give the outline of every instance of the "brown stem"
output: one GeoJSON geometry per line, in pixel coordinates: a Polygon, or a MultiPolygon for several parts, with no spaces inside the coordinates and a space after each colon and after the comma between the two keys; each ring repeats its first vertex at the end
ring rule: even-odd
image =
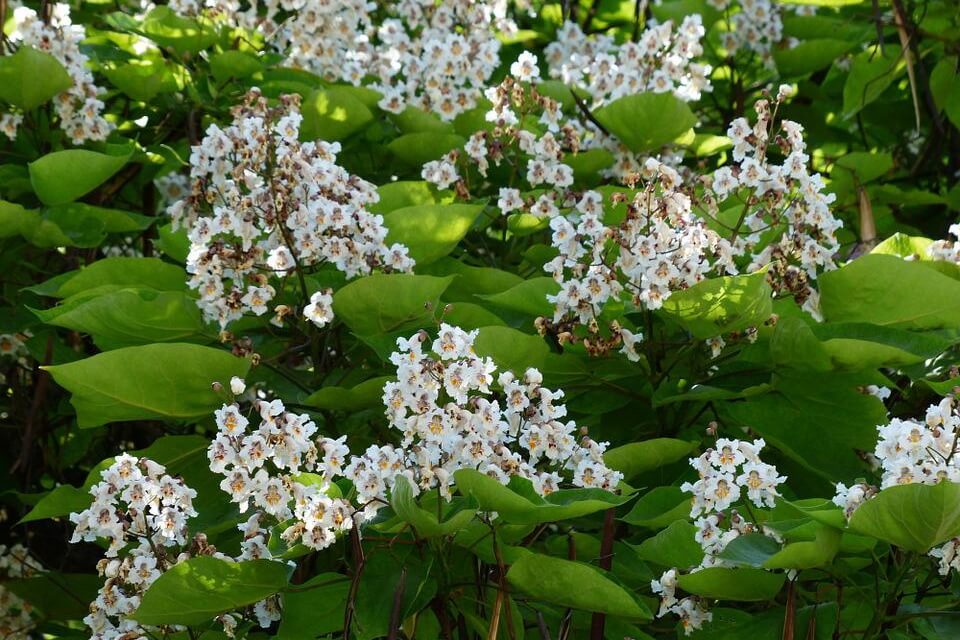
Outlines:
{"type": "MultiPolygon", "coordinates": [[[[49,385],[50,375],[44,370],[37,367],[35,375],[36,381],[33,400],[26,423],[21,443],[21,450],[19,456],[11,468],[11,472],[23,470],[25,482],[29,480],[30,461],[32,449],[40,429],[38,425],[44,418],[45,414],[41,414],[41,409],[44,405],[49,385]]],[[[44,357],[42,365],[48,365],[52,362],[53,335],[51,334],[47,340],[44,357]]]]}
{"type": "MultiPolygon", "coordinates": [[[[600,568],[606,571],[610,570],[612,566],[615,526],[615,509],[610,508],[605,513],[599,563],[600,568]]],[[[590,640],[603,640],[604,636],[605,622],[605,614],[597,612],[593,614],[591,621],[591,627],[590,640]]]]}
{"type": "Polygon", "coordinates": [[[358,524],[355,522],[350,534],[352,551],[355,562],[355,566],[344,614],[344,621],[343,632],[345,638],[350,637],[350,629],[352,624],[352,620],[356,604],[356,597],[359,589],[360,581],[365,565],[365,557],[359,535],[358,524]]]}
{"type": "Polygon", "coordinates": [[[394,597],[390,617],[387,640],[397,640],[401,619],[403,598],[405,589],[405,585],[407,570],[405,566],[401,569],[399,581],[394,593],[394,597]]]}
{"type": "Polygon", "coordinates": [[[787,600],[784,618],[784,622],[782,634],[782,640],[794,640],[796,619],[796,604],[795,581],[788,581],[787,600]]]}

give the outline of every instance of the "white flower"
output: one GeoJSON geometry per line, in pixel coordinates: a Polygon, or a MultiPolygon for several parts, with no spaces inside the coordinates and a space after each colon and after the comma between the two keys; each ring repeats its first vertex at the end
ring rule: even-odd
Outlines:
{"type": "Polygon", "coordinates": [[[743,473],[737,477],[737,481],[740,486],[747,490],[747,496],[757,507],[775,507],[775,498],[779,495],[776,490],[777,486],[786,481],[786,477],[778,475],[776,468],[764,463],[748,462],[743,465],[743,473]]]}
{"type": "Polygon", "coordinates": [[[514,211],[523,207],[523,200],[518,189],[506,188],[500,188],[497,205],[503,215],[506,215],[514,211]]]}
{"type": "Polygon", "coordinates": [[[242,395],[246,389],[246,385],[244,380],[239,377],[235,376],[230,379],[230,388],[233,395],[242,395]]]}
{"type": "Polygon", "coordinates": [[[309,320],[319,327],[322,328],[334,320],[332,290],[325,289],[311,294],[310,302],[304,309],[303,313],[305,318],[309,320]]]}
{"type": "Polygon", "coordinates": [[[538,60],[537,56],[527,51],[519,55],[516,61],[511,64],[510,69],[510,74],[518,80],[524,82],[529,82],[539,78],[539,69],[537,65],[538,60]]]}

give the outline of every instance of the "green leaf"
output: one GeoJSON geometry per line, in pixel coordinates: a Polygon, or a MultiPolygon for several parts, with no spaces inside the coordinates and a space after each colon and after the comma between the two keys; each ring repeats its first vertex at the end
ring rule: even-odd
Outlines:
{"type": "Polygon", "coordinates": [[[350,579],[344,575],[333,573],[322,573],[301,584],[291,587],[282,595],[284,613],[277,636],[278,640],[302,640],[340,631],[343,627],[345,609],[350,588],[350,579]]]}
{"type": "Polygon", "coordinates": [[[438,116],[411,105],[406,107],[400,114],[389,113],[388,118],[393,121],[401,132],[406,134],[410,133],[431,132],[442,134],[454,133],[454,128],[452,123],[442,121],[438,116]]]}
{"type": "Polygon", "coordinates": [[[408,247],[410,255],[416,262],[417,266],[427,265],[449,254],[472,227],[477,217],[483,209],[483,205],[451,204],[432,204],[398,208],[384,215],[384,223],[388,230],[387,244],[398,242],[408,247]]]}
{"type": "Polygon", "coordinates": [[[913,260],[921,261],[929,259],[928,249],[934,242],[928,238],[912,236],[900,233],[895,233],[878,244],[870,253],[881,255],[890,255],[913,260]]]}
{"type": "Polygon", "coordinates": [[[913,261],[908,261],[889,255],[870,254],[861,257],[834,271],[823,274],[820,279],[821,309],[827,322],[858,322],[916,330],[960,327],[960,282],[913,261]]]}
{"type": "Polygon", "coordinates": [[[774,515],[780,515],[786,512],[786,519],[793,521],[797,519],[809,519],[835,529],[844,529],[847,522],[842,510],[829,499],[823,498],[816,498],[788,501],[782,498],[777,500],[775,512],[770,519],[771,525],[775,526],[777,521],[784,519],[780,517],[775,518],[774,515]]]}
{"type": "Polygon", "coordinates": [[[854,57],[843,88],[843,112],[846,117],[852,116],[877,99],[899,76],[906,69],[902,54],[895,48],[874,45],[854,57]]]}
{"type": "Polygon", "coordinates": [[[213,24],[205,20],[203,25],[200,21],[177,15],[169,6],[158,6],[147,14],[142,23],[142,31],[149,38],[162,47],[169,47],[182,55],[188,53],[194,54],[211,46],[217,39],[217,34],[213,24]]]}
{"type": "Polygon", "coordinates": [[[542,316],[553,316],[553,307],[547,300],[547,295],[557,295],[561,286],[549,277],[536,277],[524,280],[507,290],[494,294],[477,296],[498,307],[535,317],[542,316]]]}
{"type": "Polygon", "coordinates": [[[7,238],[22,234],[24,229],[28,229],[35,225],[39,217],[38,212],[34,210],[28,210],[19,204],[0,200],[0,238],[7,238]]]}
{"type": "Polygon", "coordinates": [[[685,569],[698,566],[703,561],[704,553],[699,543],[695,539],[697,527],[685,520],[677,520],[651,538],[645,540],[635,548],[637,555],[644,560],[662,567],[685,569]]]}
{"type": "Polygon", "coordinates": [[[182,228],[174,231],[170,223],[157,227],[158,238],[154,240],[154,247],[176,262],[181,263],[185,263],[190,250],[190,242],[187,234],[187,230],[182,228]]]}
{"type": "Polygon", "coordinates": [[[144,625],[164,625],[169,624],[198,625],[210,622],[216,615],[252,604],[283,589],[287,584],[288,567],[284,563],[267,560],[232,562],[207,556],[196,556],[174,566],[160,576],[144,593],[140,605],[132,617],[144,625]]]}
{"type": "Polygon", "coordinates": [[[910,551],[925,553],[932,548],[960,534],[960,483],[942,482],[936,485],[925,485],[915,484],[894,486],[883,489],[874,497],[866,501],[854,513],[850,520],[850,528],[854,531],[889,543],[910,551]]]}
{"type": "Polygon", "coordinates": [[[717,557],[740,566],[763,567],[765,562],[780,551],[781,545],[772,538],[760,533],[750,533],[739,536],[731,541],[717,557]]]}
{"type": "Polygon", "coordinates": [[[85,195],[106,181],[116,173],[127,163],[131,154],[121,155],[109,155],[83,149],[70,149],[47,154],[28,164],[31,182],[34,190],[40,200],[46,205],[57,205],[71,202],[85,195]]]}
{"type": "Polygon", "coordinates": [[[468,331],[490,326],[506,326],[505,322],[497,315],[480,305],[466,302],[458,302],[443,306],[446,312],[443,318],[450,324],[468,331]]]}
{"type": "Polygon", "coordinates": [[[21,524],[61,516],[86,509],[91,504],[92,498],[87,491],[68,485],[62,485],[57,487],[44,496],[34,506],[32,510],[17,523],[21,524]]]}
{"type": "Polygon", "coordinates": [[[704,339],[762,324],[772,315],[772,292],[766,280],[765,269],[752,274],[708,279],[685,290],[675,292],[664,301],[661,312],[679,323],[697,338],[704,339]]]}
{"type": "Polygon", "coordinates": [[[461,469],[454,473],[456,485],[462,495],[475,498],[483,511],[495,511],[507,522],[514,524],[537,524],[580,517],[619,506],[631,499],[599,489],[575,489],[561,490],[550,494],[544,499],[534,492],[529,481],[515,476],[507,487],[495,479],[473,469],[461,469]]]}
{"type": "MultiPolygon", "coordinates": [[[[429,510],[422,508],[417,504],[410,481],[404,476],[398,476],[391,492],[390,503],[397,515],[405,522],[409,523],[416,532],[417,536],[428,538],[453,535],[466,527],[473,519],[477,511],[475,507],[466,507],[448,514],[442,522],[438,520],[436,510],[429,510]]],[[[435,500],[442,499],[434,493],[435,500]]]]}
{"type": "Polygon", "coordinates": [[[391,375],[369,379],[351,388],[337,386],[323,387],[306,398],[303,404],[321,409],[354,412],[381,405],[384,384],[394,379],[391,375]]]}
{"type": "Polygon", "coordinates": [[[377,188],[380,201],[368,207],[371,212],[382,215],[398,209],[415,206],[452,203],[454,199],[453,193],[449,191],[440,191],[434,186],[424,181],[398,181],[387,183],[377,188]]]}
{"type": "Polygon", "coordinates": [[[58,298],[67,298],[86,291],[101,287],[112,287],[117,288],[138,287],[149,288],[161,291],[185,291],[188,287],[186,283],[187,275],[182,268],[155,258],[112,257],[99,260],[79,270],[65,273],[30,289],[41,295],[58,298]]]}
{"type": "Polygon", "coordinates": [[[689,517],[690,509],[690,497],[677,486],[661,486],[652,489],[637,500],[630,511],[621,519],[630,524],[651,529],[660,529],[669,525],[678,520],[685,520],[689,517]]]}
{"type": "Polygon", "coordinates": [[[863,375],[822,372],[812,376],[808,371],[783,371],[774,375],[772,392],[740,402],[727,402],[717,407],[730,415],[735,424],[750,427],[785,455],[832,483],[839,481],[848,482],[863,474],[865,469],[858,452],[872,450],[876,441],[876,425],[886,422],[886,410],[879,400],[858,390],[865,382],[863,375]]]}
{"type": "Polygon", "coordinates": [[[513,273],[495,268],[471,266],[451,257],[445,257],[422,268],[418,268],[418,273],[441,276],[450,275],[456,275],[455,279],[443,296],[445,302],[482,302],[484,296],[502,292],[514,287],[524,281],[521,277],[513,273]]]}
{"type": "Polygon", "coordinates": [[[606,576],[604,572],[586,564],[533,553],[524,553],[508,570],[507,581],[514,587],[534,598],[563,607],[606,614],[636,620],[649,620],[653,617],[647,607],[621,586],[606,576]]]}
{"type": "Polygon", "coordinates": [[[840,157],[835,163],[831,175],[835,180],[843,172],[854,175],[860,184],[864,184],[880,178],[894,167],[892,155],[887,152],[878,153],[868,152],[853,152],[840,157]]]}
{"type": "Polygon", "coordinates": [[[123,233],[141,231],[153,224],[154,218],[126,211],[95,206],[78,202],[71,203],[49,207],[44,210],[44,218],[57,224],[62,228],[67,229],[70,225],[69,221],[75,218],[78,222],[73,224],[89,224],[91,220],[99,222],[106,233],[123,233]]]}
{"type": "Polygon", "coordinates": [[[712,599],[740,601],[761,601],[773,599],[780,590],[785,580],[784,574],[775,574],[759,569],[742,567],[734,568],[710,567],[693,573],[679,576],[678,585],[681,589],[689,593],[712,599]]]}
{"type": "Polygon", "coordinates": [[[480,357],[491,357],[501,369],[522,373],[529,367],[541,369],[548,358],[556,355],[550,353],[550,349],[544,338],[517,330],[511,327],[494,326],[481,328],[473,346],[480,357]]]}
{"type": "Polygon", "coordinates": [[[342,140],[363,128],[373,120],[373,113],[354,94],[341,87],[331,87],[324,89],[318,89],[305,98],[301,107],[303,118],[300,134],[301,140],[308,141],[320,139],[327,141],[335,141],[342,140]]]}
{"type": "Polygon", "coordinates": [[[615,160],[614,155],[605,149],[595,148],[565,155],[562,162],[572,168],[575,181],[580,184],[589,184],[598,179],[600,172],[612,166],[615,160]]]}
{"type": "Polygon", "coordinates": [[[466,140],[457,134],[429,131],[410,133],[400,136],[389,143],[386,148],[398,159],[404,163],[418,168],[430,161],[438,159],[454,149],[462,147],[466,140]]]}
{"type": "Polygon", "coordinates": [[[595,111],[594,116],[608,131],[619,138],[630,150],[638,153],[651,150],[673,141],[694,126],[696,119],[688,105],[670,93],[641,93],[624,97],[614,101],[595,111]]]}
{"type": "Polygon", "coordinates": [[[841,537],[841,531],[830,526],[818,525],[815,541],[808,541],[792,542],[763,562],[763,567],[769,569],[792,569],[799,570],[820,567],[829,564],[840,549],[841,537]]]}
{"type": "Polygon", "coordinates": [[[654,439],[631,443],[607,450],[604,455],[604,463],[612,469],[622,472],[627,481],[640,474],[672,463],[682,459],[690,453],[698,445],[693,442],[669,438],[654,438],[654,439]]]}
{"type": "Polygon", "coordinates": [[[93,427],[121,420],[168,418],[190,419],[209,415],[222,403],[222,399],[210,386],[215,382],[228,383],[232,376],[244,377],[250,365],[248,360],[237,358],[225,350],[189,344],[169,343],[116,349],[71,363],[46,367],[58,384],[72,393],[71,401],[77,412],[79,427],[93,427]]]}
{"type": "Polygon", "coordinates": [[[897,368],[921,362],[940,354],[951,346],[957,340],[930,333],[918,333],[896,328],[864,323],[824,323],[812,327],[813,334],[822,342],[822,346],[836,366],[850,370],[873,369],[883,367],[897,368]]]}
{"type": "Polygon", "coordinates": [[[777,69],[783,77],[793,77],[805,75],[829,66],[838,58],[856,46],[856,42],[825,38],[817,38],[799,42],[795,47],[774,50],[773,55],[777,69]]]}
{"type": "Polygon", "coordinates": [[[687,147],[698,157],[707,157],[715,155],[723,151],[730,149],[733,145],[732,141],[729,137],[710,134],[697,134],[692,143],[687,147]]]}
{"type": "Polygon", "coordinates": [[[170,61],[162,59],[135,60],[129,63],[105,69],[104,73],[113,85],[125,94],[137,101],[149,102],[162,93],[172,93],[182,89],[187,73],[184,68],[170,61]]]}
{"type": "Polygon", "coordinates": [[[335,293],[333,305],[336,316],[358,335],[377,335],[421,327],[432,319],[440,297],[453,280],[452,276],[445,277],[423,276],[407,274],[375,274],[352,281],[335,293]]]}
{"type": "Polygon", "coordinates": [[[525,237],[544,230],[549,227],[549,219],[547,218],[527,213],[513,213],[508,216],[508,229],[511,234],[517,237],[525,237]]]}
{"type": "Polygon", "coordinates": [[[150,289],[120,289],[93,296],[82,293],[66,300],[59,306],[34,313],[45,323],[90,334],[102,350],[160,342],[171,342],[201,339],[204,326],[196,300],[183,292],[162,292],[150,289]]]}
{"type": "Polygon", "coordinates": [[[74,83],[63,65],[52,55],[24,45],[12,55],[0,57],[0,99],[27,112],[45,103],[58,94],[70,88],[74,83]]]}
{"type": "Polygon", "coordinates": [[[233,78],[246,78],[263,69],[263,64],[254,54],[235,50],[227,50],[211,56],[209,64],[211,73],[218,82],[223,82],[233,78]]]}

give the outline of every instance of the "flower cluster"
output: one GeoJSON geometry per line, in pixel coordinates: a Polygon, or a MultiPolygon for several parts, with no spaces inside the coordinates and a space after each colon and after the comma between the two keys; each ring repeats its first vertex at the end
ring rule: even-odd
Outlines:
{"type": "MultiPolygon", "coordinates": [[[[756,53],[768,68],[774,68],[773,49],[783,38],[783,25],[780,7],[770,0],[736,0],[740,9],[731,16],[728,31],[724,34],[722,42],[725,49],[731,56],[742,50],[756,53]]],[[[729,0],[715,0],[711,3],[720,10],[727,10],[733,2],[729,0]]]]}
{"type": "Polygon", "coordinates": [[[690,459],[690,463],[699,474],[699,479],[693,483],[683,483],[681,489],[692,494],[691,518],[706,513],[724,511],[739,500],[744,492],[747,499],[759,508],[772,507],[778,494],[776,488],[787,479],[779,475],[775,467],[761,461],[759,455],[766,443],[762,438],[752,442],[719,438],[714,449],[709,449],[697,458],[690,459]]]}
{"type": "Polygon", "coordinates": [[[307,415],[287,412],[281,400],[254,402],[260,424],[254,429],[237,404],[226,404],[215,413],[219,431],[208,450],[211,470],[224,476],[221,487],[244,512],[252,507],[254,513],[240,527],[244,535],[241,559],[269,558],[264,517],[275,523],[293,520],[281,537],[320,550],[385,505],[398,476],[406,476],[416,492],[434,489],[450,500],[456,470],[476,469],[506,484],[514,475],[529,479],[537,492],[545,496],[569,482],[572,486],[614,490],[623,475],[606,467],[602,457],[607,445],[580,434],[574,421],[564,421],[563,393],[543,387],[540,372],[529,368],[521,379],[506,371],[495,378],[496,368],[491,359],[477,357],[472,348],[476,335],[442,323],[438,337],[431,344],[425,331],[398,341],[398,349],[391,357],[399,379],[384,386],[383,398],[390,426],[402,434],[399,445],[371,445],[363,454],[351,456],[345,438],[316,437],[317,428],[307,415]],[[356,494],[352,502],[342,498],[333,480],[341,476],[351,480],[356,494]],[[495,380],[502,390],[503,401],[490,389],[495,380]]]}
{"type": "MultiPolygon", "coordinates": [[[[43,21],[34,10],[27,7],[19,7],[14,10],[14,29],[10,37],[13,43],[38,49],[50,54],[62,64],[72,80],[72,85],[52,99],[62,129],[74,144],[105,140],[113,127],[101,114],[105,105],[98,97],[102,90],[94,84],[93,74],[88,67],[88,57],[80,50],[80,43],[86,38],[84,26],[71,24],[69,4],[54,4],[48,21],[43,21]]],[[[22,114],[5,114],[0,121],[0,129],[11,139],[16,138],[16,131],[22,119],[22,114]]]]}
{"type": "Polygon", "coordinates": [[[551,220],[552,244],[560,254],[543,267],[561,286],[560,292],[549,299],[555,306],[554,324],[573,319],[582,324],[594,324],[604,305],[625,291],[636,307],[658,310],[673,291],[688,288],[713,272],[737,273],[732,245],[693,213],[691,198],[683,191],[679,174],[667,165],[651,158],[645,162],[640,179],[644,183],[626,207],[626,215],[619,224],[610,226],[604,224],[602,196],[590,190],[582,195],[571,214],[551,220]]]}
{"type": "MultiPolygon", "coordinates": [[[[241,559],[272,558],[266,545],[269,531],[262,526],[265,516],[281,523],[295,517],[297,522],[282,533],[288,543],[301,542],[310,548],[322,549],[332,544],[337,533],[349,530],[352,526],[353,509],[347,501],[335,497],[331,481],[341,474],[349,452],[344,439],[314,438],[318,427],[307,415],[287,412],[281,400],[256,400],[255,405],[260,422],[254,429],[237,404],[226,404],[215,413],[218,432],[207,451],[211,470],[224,476],[220,486],[239,506],[241,514],[253,507],[254,513],[239,527],[243,534],[241,559]]],[[[230,385],[235,393],[242,385],[235,381],[230,385]]]]}
{"type": "Polygon", "coordinates": [[[399,473],[406,475],[419,490],[438,488],[442,496],[450,498],[456,470],[474,468],[506,484],[513,475],[529,479],[539,494],[548,495],[569,479],[574,486],[614,490],[623,476],[605,466],[602,458],[607,443],[598,443],[585,436],[578,440],[578,429],[574,421],[563,421],[567,409],[559,403],[564,393],[543,387],[540,372],[529,368],[520,379],[508,371],[494,378],[496,367],[491,359],[476,356],[472,346],[477,333],[442,324],[437,338],[431,344],[425,331],[397,341],[399,349],[390,358],[397,367],[398,381],[385,384],[383,397],[391,427],[402,433],[401,447],[373,446],[350,462],[343,473],[355,483],[361,502],[383,499],[399,473]],[[490,387],[496,381],[502,390],[503,400],[497,399],[490,387]]]}
{"type": "Polygon", "coordinates": [[[703,54],[702,39],[705,33],[701,18],[697,13],[684,18],[680,26],[675,29],[672,20],[646,29],[635,42],[631,41],[619,44],[610,36],[602,33],[588,38],[577,23],[568,21],[558,30],[556,39],[546,47],[545,52],[550,77],[562,80],[564,84],[588,91],[595,107],[628,95],[649,91],[660,93],[669,92],[686,101],[698,100],[703,92],[712,90],[709,78],[712,67],[692,61],[703,54]]]}
{"type": "Polygon", "coordinates": [[[927,410],[924,422],[894,418],[886,425],[878,426],[879,439],[874,454],[881,465],[882,473],[880,489],[903,484],[936,484],[943,481],[960,482],[960,470],[956,458],[958,447],[957,439],[960,422],[955,399],[948,397],[936,405],[931,405],[927,410]]]}
{"type": "Polygon", "coordinates": [[[658,618],[670,613],[678,616],[686,636],[701,628],[704,623],[712,622],[713,614],[707,608],[705,602],[699,598],[693,597],[677,598],[676,593],[678,582],[678,573],[676,569],[670,569],[662,574],[660,578],[651,580],[651,589],[653,593],[660,596],[661,600],[657,616],[658,618]]]}
{"type": "Polygon", "coordinates": [[[821,175],[809,173],[802,125],[785,119],[777,123],[776,114],[780,106],[793,93],[789,86],[781,86],[771,109],[770,101],[763,99],[754,104],[758,119],[753,126],[744,118],[736,118],[726,131],[733,143],[733,165],[719,168],[709,180],[708,192],[702,203],[704,216],[717,219],[723,211],[740,211],[731,235],[737,253],[750,255],[752,261],[748,269],[752,271],[772,263],[769,278],[776,292],[790,293],[812,313],[817,314],[818,296],[809,284],[821,271],[835,268],[834,256],[840,247],[835,233],[842,227],[842,221],[833,216],[829,206],[837,196],[823,192],[825,185],[821,175]],[[784,159],[779,165],[768,158],[771,149],[777,149],[784,159]],[[775,235],[775,241],[765,240],[770,233],[775,235]]]}
{"type": "Polygon", "coordinates": [[[162,546],[182,545],[186,543],[188,518],[197,515],[192,503],[197,494],[179,479],[167,475],[164,467],[148,459],[139,459],[122,453],[111,466],[101,472],[101,480],[89,489],[94,499],[90,507],[78,513],[71,514],[70,519],[75,525],[72,542],[89,541],[106,538],[110,541],[105,557],[112,558],[129,542],[135,540],[162,546]]]}
{"type": "MultiPolygon", "coordinates": [[[[760,454],[765,445],[763,438],[752,442],[719,438],[715,447],[690,460],[690,464],[698,473],[699,479],[693,483],[684,483],[680,489],[693,494],[691,513],[696,528],[695,539],[704,553],[703,561],[693,571],[708,567],[725,565],[726,561],[718,557],[730,542],[742,535],[760,533],[781,542],[776,533],[764,526],[748,520],[731,507],[743,497],[759,508],[774,506],[778,486],[786,480],[773,466],[761,461],[760,454]]],[[[686,633],[690,634],[712,618],[712,614],[707,611],[705,601],[696,597],[676,598],[677,570],[672,568],[650,584],[653,592],[660,595],[661,601],[658,618],[670,613],[679,616],[686,633]]]]}
{"type": "Polygon", "coordinates": [[[494,29],[510,30],[515,28],[506,16],[507,4],[506,0],[456,0],[440,3],[429,0],[400,0],[393,8],[394,17],[386,18],[376,29],[377,42],[372,72],[378,79],[371,87],[384,94],[378,105],[387,112],[400,113],[409,105],[438,114],[442,120],[451,121],[458,115],[475,107],[492,73],[498,67],[500,43],[494,29]]]}
{"type": "MultiPolygon", "coordinates": [[[[6,640],[29,640],[36,623],[33,613],[33,605],[21,598],[2,584],[0,584],[0,636],[6,640]]],[[[9,579],[28,578],[43,570],[42,566],[22,544],[14,544],[10,546],[0,544],[0,578],[9,579]]]]}
{"type": "Polygon", "coordinates": [[[191,249],[187,261],[191,287],[200,291],[199,305],[207,318],[225,326],[248,311],[262,316],[276,294],[270,275],[284,276],[296,269],[311,269],[328,262],[351,278],[374,270],[407,271],[414,265],[404,245],[385,245],[386,230],[381,216],[371,214],[366,207],[378,201],[375,186],[349,173],[335,163],[339,144],[298,141],[301,119],[298,96],[283,96],[279,107],[271,109],[257,90],[252,90],[241,105],[233,109],[233,122],[224,129],[212,124],[201,143],[191,150],[191,194],[168,209],[176,225],[190,226],[191,249]]]}
{"type": "Polygon", "coordinates": [[[439,160],[427,163],[423,168],[422,177],[440,188],[446,188],[461,179],[457,160],[474,168],[483,180],[487,178],[490,165],[499,166],[505,162],[511,164],[529,187],[546,189],[539,197],[525,202],[519,189],[512,186],[500,187],[498,205],[504,215],[517,211],[544,217],[556,215],[564,190],[573,184],[573,169],[562,161],[564,156],[580,148],[583,129],[575,121],[563,122],[560,105],[556,100],[538,93],[536,89],[539,73],[536,56],[525,51],[511,66],[511,74],[499,84],[486,90],[485,95],[492,105],[485,118],[495,126],[492,131],[479,131],[473,134],[464,146],[462,153],[456,150],[439,160]],[[538,116],[538,121],[546,131],[539,135],[521,126],[521,122],[531,116],[538,116]]]}
{"type": "Polygon", "coordinates": [[[138,608],[142,593],[161,573],[181,559],[179,550],[188,543],[188,519],[197,515],[192,503],[197,493],[179,479],[168,475],[164,467],[148,459],[140,459],[123,453],[107,468],[101,471],[101,480],[89,489],[94,501],[87,509],[69,515],[76,528],[70,542],[89,541],[105,538],[110,541],[104,558],[98,565],[98,570],[105,582],[84,621],[96,637],[106,639],[123,638],[139,629],[139,624],[130,617],[138,608]],[[135,545],[120,559],[117,554],[128,545],[135,545]]]}
{"type": "Polygon", "coordinates": [[[930,259],[956,263],[960,263],[960,243],[953,239],[954,238],[960,239],[960,224],[954,224],[949,227],[948,232],[953,238],[934,241],[927,249],[927,254],[930,259]]]}
{"type": "Polygon", "coordinates": [[[266,3],[266,17],[259,22],[259,29],[265,33],[271,46],[287,55],[287,65],[315,73],[329,81],[342,81],[358,85],[368,72],[373,55],[370,39],[372,28],[370,16],[372,4],[364,0],[338,0],[334,2],[317,2],[305,0],[271,0],[266,3]],[[280,12],[287,18],[277,17],[280,12]]]}
{"type": "MultiPolygon", "coordinates": [[[[861,505],[886,488],[910,484],[934,485],[943,482],[960,483],[960,466],[957,459],[960,430],[960,415],[957,400],[947,396],[937,404],[929,406],[923,421],[894,418],[886,425],[877,425],[878,439],[874,454],[882,472],[880,487],[875,487],[863,482],[849,486],[838,482],[833,502],[843,509],[848,520],[861,505]]],[[[947,575],[951,568],[960,570],[960,539],[952,539],[939,548],[930,550],[929,555],[938,559],[940,574],[947,575]]]]}

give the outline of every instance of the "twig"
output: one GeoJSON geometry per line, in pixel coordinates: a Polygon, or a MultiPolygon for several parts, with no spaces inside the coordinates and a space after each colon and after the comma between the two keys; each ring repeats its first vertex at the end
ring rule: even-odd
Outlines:
{"type": "Polygon", "coordinates": [[[611,135],[607,129],[598,121],[587,106],[576,93],[572,87],[570,91],[576,105],[583,115],[603,133],[609,136],[611,135]]]}

